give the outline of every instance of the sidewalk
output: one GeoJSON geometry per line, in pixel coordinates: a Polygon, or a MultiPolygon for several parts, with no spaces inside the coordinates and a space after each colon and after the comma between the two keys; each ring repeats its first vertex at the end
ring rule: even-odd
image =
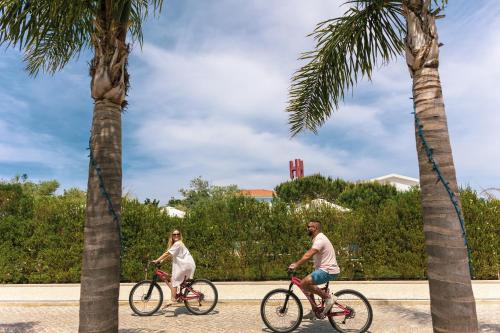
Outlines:
{"type": "MultiPolygon", "coordinates": [[[[429,304],[429,290],[427,281],[335,281],[331,286],[331,290],[352,289],[359,291],[367,297],[372,304],[398,304],[402,305],[409,304],[429,304]]],[[[0,284],[0,306],[13,303],[24,304],[52,303],[57,304],[65,303],[72,304],[78,303],[80,296],[80,284],[31,284],[19,285],[0,284]]],[[[216,282],[220,302],[260,302],[268,291],[278,288],[288,288],[288,281],[275,281],[253,282],[238,281],[234,282],[216,282]]],[[[473,281],[473,290],[477,303],[485,303],[500,304],[500,280],[488,280],[486,281],[473,281]]],[[[128,302],[128,295],[134,283],[122,283],[120,289],[120,302],[128,302]]],[[[163,286],[164,294],[168,295],[166,286],[163,286]]]]}

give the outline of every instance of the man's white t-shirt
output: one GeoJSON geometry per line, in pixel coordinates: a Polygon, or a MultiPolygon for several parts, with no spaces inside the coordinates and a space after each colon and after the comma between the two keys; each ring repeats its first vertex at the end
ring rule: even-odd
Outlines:
{"type": "Polygon", "coordinates": [[[320,269],[330,274],[340,274],[340,269],[337,263],[334,249],[331,243],[327,237],[323,233],[319,233],[313,240],[312,248],[318,250],[318,253],[315,254],[313,258],[314,260],[314,265],[315,269],[320,269]]]}

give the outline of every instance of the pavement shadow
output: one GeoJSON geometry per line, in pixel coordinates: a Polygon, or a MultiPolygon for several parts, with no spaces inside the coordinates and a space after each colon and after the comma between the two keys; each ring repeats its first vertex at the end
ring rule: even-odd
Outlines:
{"type": "Polygon", "coordinates": [[[487,333],[492,333],[496,332],[496,333],[500,332],[500,324],[480,324],[480,332],[487,333]]]}
{"type": "MultiPolygon", "coordinates": [[[[192,315],[185,307],[173,306],[174,307],[169,307],[158,310],[158,311],[148,317],[162,316],[171,317],[175,317],[179,315],[192,315]]],[[[219,313],[219,311],[215,309],[209,313],[204,315],[205,316],[215,315],[219,313]]],[[[131,316],[136,317],[142,317],[133,312],[132,311],[131,316]]]]}
{"type": "MultiPolygon", "coordinates": [[[[165,316],[166,317],[176,317],[180,315],[194,315],[188,311],[187,308],[183,307],[176,307],[174,308],[167,308],[160,311],[159,312],[160,314],[165,316]]],[[[203,315],[206,316],[210,316],[219,314],[219,310],[213,309],[210,313],[203,315]]]]}
{"type": "Polygon", "coordinates": [[[167,333],[167,331],[158,331],[158,329],[150,330],[143,328],[127,328],[123,329],[119,329],[118,332],[119,333],[167,333]]]}
{"type": "Polygon", "coordinates": [[[164,314],[164,311],[162,310],[158,310],[158,311],[151,315],[147,316],[140,316],[133,312],[131,312],[131,316],[136,317],[151,317],[160,316],[164,314]]]}
{"type": "Polygon", "coordinates": [[[35,327],[36,326],[41,323],[39,322],[17,322],[19,323],[0,324],[0,332],[5,333],[34,333],[38,331],[35,327]]]}
{"type": "Polygon", "coordinates": [[[397,314],[401,317],[399,318],[404,318],[410,320],[415,321],[421,324],[425,324],[430,322],[431,320],[431,316],[430,312],[426,311],[417,310],[413,308],[409,308],[402,306],[392,306],[387,310],[389,311],[397,314]]]}
{"type": "MultiPolygon", "coordinates": [[[[431,322],[431,316],[430,312],[418,310],[401,306],[391,306],[390,311],[396,313],[402,317],[419,323],[420,324],[426,324],[431,322]]],[[[493,324],[479,323],[480,332],[485,333],[500,333],[500,324],[493,324]]]]}
{"type": "MultiPolygon", "coordinates": [[[[329,322],[328,320],[316,320],[312,321],[308,320],[303,320],[299,326],[294,332],[301,333],[327,333],[337,332],[329,322]]],[[[269,328],[264,328],[263,332],[273,333],[269,328]]],[[[374,333],[369,330],[365,333],[374,333]]]]}

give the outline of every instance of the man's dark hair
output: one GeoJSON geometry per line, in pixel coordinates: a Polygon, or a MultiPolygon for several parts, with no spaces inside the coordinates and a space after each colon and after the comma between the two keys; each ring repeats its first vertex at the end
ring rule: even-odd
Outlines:
{"type": "Polygon", "coordinates": [[[320,221],[315,219],[313,219],[309,221],[308,224],[310,223],[314,223],[317,224],[319,232],[320,231],[322,230],[322,225],[320,221]]]}

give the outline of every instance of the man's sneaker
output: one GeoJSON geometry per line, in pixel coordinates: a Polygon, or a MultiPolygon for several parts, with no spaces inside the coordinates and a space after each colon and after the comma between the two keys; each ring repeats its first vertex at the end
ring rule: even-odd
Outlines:
{"type": "Polygon", "coordinates": [[[324,309],[322,312],[322,315],[325,316],[331,309],[336,299],[334,300],[332,296],[330,298],[326,299],[324,309]]]}
{"type": "Polygon", "coordinates": [[[303,319],[314,320],[316,319],[316,316],[313,310],[309,310],[311,311],[307,314],[303,316],[303,319]]]}

